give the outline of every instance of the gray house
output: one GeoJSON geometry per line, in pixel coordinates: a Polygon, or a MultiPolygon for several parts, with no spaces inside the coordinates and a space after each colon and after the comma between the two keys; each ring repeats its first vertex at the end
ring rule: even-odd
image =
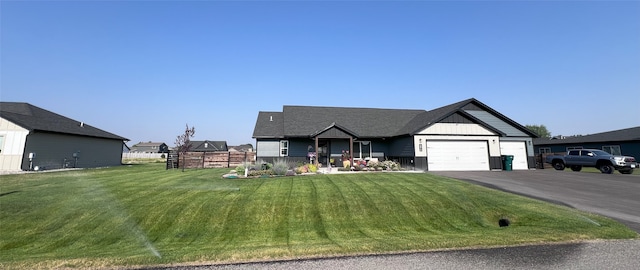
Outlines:
{"type": "Polygon", "coordinates": [[[129,152],[138,153],[168,153],[169,149],[168,145],[162,142],[139,142],[131,147],[129,152]]]}
{"type": "Polygon", "coordinates": [[[640,127],[634,127],[630,128],[617,130],[582,136],[568,137],[560,137],[555,139],[539,138],[533,140],[534,148],[537,154],[552,153],[558,153],[565,152],[572,149],[581,149],[585,148],[596,149],[600,149],[615,155],[623,155],[632,156],[636,158],[640,158],[640,127]]]}
{"type": "Polygon", "coordinates": [[[0,171],[39,170],[66,168],[70,167],[85,168],[121,165],[123,145],[128,139],[108,132],[79,121],[74,120],[27,103],[9,102],[0,102],[0,171]]]}
{"type": "Polygon", "coordinates": [[[502,170],[502,155],[514,155],[513,169],[527,169],[535,167],[535,161],[532,140],[536,135],[526,128],[475,99],[469,99],[429,111],[421,110],[360,108],[298,106],[283,106],[282,112],[259,112],[253,135],[256,140],[257,158],[267,161],[283,158],[295,161],[317,162],[325,165],[340,166],[343,153],[347,152],[352,160],[386,159],[398,161],[405,167],[434,171],[443,170],[502,170]]]}
{"type": "Polygon", "coordinates": [[[190,141],[191,145],[191,147],[189,151],[196,152],[209,152],[228,151],[227,142],[225,141],[213,141],[205,140],[203,141],[190,141]]]}

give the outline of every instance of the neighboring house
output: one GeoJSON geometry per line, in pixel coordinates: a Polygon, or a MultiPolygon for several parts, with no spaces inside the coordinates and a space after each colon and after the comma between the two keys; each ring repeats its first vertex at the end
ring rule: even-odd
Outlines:
{"type": "Polygon", "coordinates": [[[233,152],[252,152],[254,151],[253,146],[252,144],[241,144],[243,145],[235,146],[230,146],[228,147],[228,151],[233,152]]]}
{"type": "Polygon", "coordinates": [[[57,169],[71,167],[86,168],[121,165],[123,145],[128,139],[83,123],[46,110],[27,103],[11,102],[0,102],[0,171],[8,171],[57,169]]]}
{"type": "Polygon", "coordinates": [[[204,141],[190,141],[191,145],[190,152],[209,152],[228,151],[227,145],[227,141],[212,141],[206,140],[204,141]]]}
{"type": "Polygon", "coordinates": [[[534,148],[537,154],[552,153],[556,153],[565,152],[572,149],[581,149],[585,148],[596,149],[600,149],[615,155],[625,155],[640,158],[640,126],[630,128],[606,132],[588,135],[571,137],[564,137],[560,136],[556,139],[540,138],[534,139],[534,148]]]}
{"type": "Polygon", "coordinates": [[[131,147],[130,152],[135,153],[167,153],[169,152],[169,148],[165,143],[161,142],[150,142],[142,143],[144,142],[139,142],[131,147]]]}
{"type": "Polygon", "coordinates": [[[359,108],[298,106],[283,106],[282,112],[259,112],[253,135],[256,140],[257,159],[267,161],[285,158],[291,161],[310,161],[309,157],[317,156],[314,162],[340,166],[343,151],[348,151],[355,160],[376,158],[380,160],[396,160],[406,167],[433,171],[444,170],[502,170],[502,155],[514,155],[513,169],[527,169],[535,167],[535,161],[532,140],[536,135],[526,128],[475,99],[469,99],[429,111],[420,110],[359,108]]]}

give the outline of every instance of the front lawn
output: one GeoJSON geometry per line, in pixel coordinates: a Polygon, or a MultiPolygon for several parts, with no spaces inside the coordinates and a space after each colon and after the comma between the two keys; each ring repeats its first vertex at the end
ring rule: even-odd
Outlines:
{"type": "Polygon", "coordinates": [[[0,175],[0,268],[92,268],[196,262],[232,262],[252,260],[297,258],[334,255],[413,251],[467,247],[512,245],[553,241],[566,241],[605,238],[635,238],[637,233],[610,219],[433,175],[421,173],[367,173],[245,179],[221,179],[228,169],[164,170],[164,164],[151,163],[113,168],[17,175],[0,175]],[[512,226],[499,227],[497,221],[508,217],[512,226]]]}

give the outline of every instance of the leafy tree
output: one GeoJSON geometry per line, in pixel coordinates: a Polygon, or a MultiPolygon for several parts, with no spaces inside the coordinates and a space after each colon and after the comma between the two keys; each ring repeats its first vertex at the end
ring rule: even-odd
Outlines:
{"type": "Polygon", "coordinates": [[[525,127],[529,129],[531,131],[536,134],[541,138],[551,138],[551,134],[547,129],[545,125],[525,125],[525,127]]]}
{"type": "Polygon", "coordinates": [[[184,171],[185,163],[185,154],[190,150],[192,146],[190,140],[190,138],[194,136],[195,132],[195,127],[193,127],[189,128],[188,124],[186,124],[186,128],[184,132],[184,134],[177,136],[175,143],[176,147],[178,153],[182,156],[183,162],[182,170],[184,171]]]}

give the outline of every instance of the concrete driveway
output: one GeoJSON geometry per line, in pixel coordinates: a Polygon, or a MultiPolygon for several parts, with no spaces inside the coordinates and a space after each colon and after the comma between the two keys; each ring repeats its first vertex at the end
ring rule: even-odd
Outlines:
{"type": "Polygon", "coordinates": [[[434,174],[454,178],[496,189],[563,205],[613,218],[621,222],[640,233],[640,175],[607,174],[565,171],[558,171],[550,169],[544,170],[511,171],[469,172],[428,172],[434,174]]]}

